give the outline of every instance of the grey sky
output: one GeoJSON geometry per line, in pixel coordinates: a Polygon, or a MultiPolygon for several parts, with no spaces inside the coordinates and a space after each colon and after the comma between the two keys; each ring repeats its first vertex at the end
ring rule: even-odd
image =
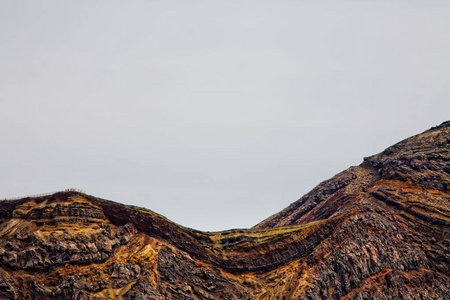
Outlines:
{"type": "Polygon", "coordinates": [[[124,203],[146,207],[182,225],[204,230],[216,230],[251,226],[287,206],[323,180],[400,140],[425,130],[450,118],[450,1],[6,1],[0,3],[0,199],[72,188],[85,189],[89,194],[124,203]]]}

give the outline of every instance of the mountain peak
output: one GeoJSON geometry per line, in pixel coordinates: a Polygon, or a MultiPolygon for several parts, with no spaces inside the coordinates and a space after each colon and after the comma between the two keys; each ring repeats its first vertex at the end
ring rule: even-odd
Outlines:
{"type": "MultiPolygon", "coordinates": [[[[374,190],[383,185],[395,185],[395,189],[422,189],[431,193],[434,189],[447,194],[450,188],[450,122],[445,122],[440,125],[432,128],[422,133],[406,139],[390,147],[378,154],[365,158],[361,165],[350,168],[323,182],[310,192],[279,213],[272,216],[255,226],[257,228],[284,226],[304,223],[331,216],[346,209],[346,205],[336,205],[328,200],[342,199],[350,196],[358,200],[369,197],[374,190]],[[330,214],[325,214],[326,210],[330,214]]],[[[441,218],[450,219],[445,214],[441,218]]]]}
{"type": "Polygon", "coordinates": [[[398,143],[325,181],[294,203],[250,229],[237,229],[218,232],[203,232],[183,227],[147,209],[124,205],[71,190],[47,195],[0,202],[0,299],[399,299],[450,299],[450,139],[450,121],[398,143]]]}

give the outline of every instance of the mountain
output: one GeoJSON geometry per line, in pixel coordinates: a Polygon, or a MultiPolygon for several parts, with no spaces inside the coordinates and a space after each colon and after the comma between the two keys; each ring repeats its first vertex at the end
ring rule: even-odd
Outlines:
{"type": "Polygon", "coordinates": [[[183,227],[147,209],[124,205],[75,191],[60,192],[49,195],[0,201],[0,299],[450,299],[450,121],[389,147],[381,153],[364,159],[363,164],[348,169],[325,181],[290,206],[249,229],[238,229],[219,232],[203,232],[183,227]]]}

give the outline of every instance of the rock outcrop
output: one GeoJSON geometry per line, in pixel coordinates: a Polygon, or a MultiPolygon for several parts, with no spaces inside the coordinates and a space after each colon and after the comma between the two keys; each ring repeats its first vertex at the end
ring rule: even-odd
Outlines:
{"type": "Polygon", "coordinates": [[[123,205],[74,191],[60,192],[53,195],[0,202],[0,299],[450,299],[450,121],[399,143],[379,154],[366,158],[360,166],[352,167],[324,182],[282,211],[261,222],[253,228],[215,232],[201,232],[180,226],[153,212],[142,208],[123,205]]]}

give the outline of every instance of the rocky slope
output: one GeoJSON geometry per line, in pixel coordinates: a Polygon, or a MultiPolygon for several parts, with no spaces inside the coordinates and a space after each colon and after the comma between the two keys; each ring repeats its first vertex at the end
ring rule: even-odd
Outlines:
{"type": "Polygon", "coordinates": [[[323,183],[279,213],[268,218],[253,228],[210,233],[197,231],[180,226],[149,210],[123,205],[77,192],[60,192],[53,195],[0,202],[0,299],[450,299],[450,121],[403,141],[374,156],[366,158],[360,166],[350,168],[323,183]]]}

